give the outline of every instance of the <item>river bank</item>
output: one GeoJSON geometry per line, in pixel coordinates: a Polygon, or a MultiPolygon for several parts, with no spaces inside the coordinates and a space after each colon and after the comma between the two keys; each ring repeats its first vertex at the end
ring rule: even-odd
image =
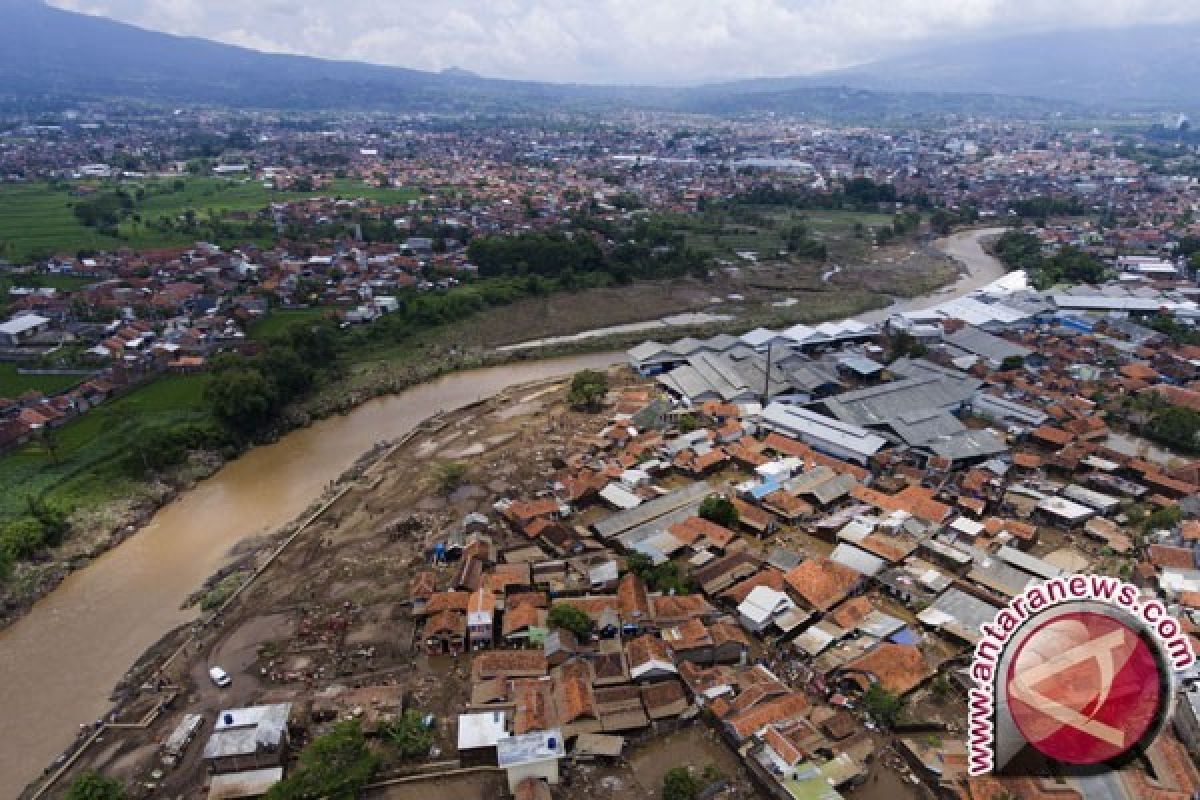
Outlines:
{"type": "MultiPolygon", "coordinates": [[[[467,356],[462,363],[481,364],[488,358],[503,359],[508,365],[454,374],[419,383],[421,372],[379,375],[378,380],[341,395],[343,403],[312,406],[302,426],[275,443],[252,449],[161,507],[138,532],[71,575],[0,636],[0,698],[12,727],[0,759],[0,793],[12,796],[33,777],[32,770],[56,757],[70,743],[79,723],[104,715],[110,690],[134,663],[165,634],[195,621],[195,612],[180,608],[194,590],[230,561],[230,550],[245,539],[269,539],[295,520],[336,478],[379,443],[402,435],[434,411],[457,409],[523,382],[619,363],[623,355],[612,352],[533,362],[526,353],[467,356]],[[419,384],[393,395],[401,381],[411,379],[419,384]],[[355,406],[353,414],[337,415],[355,406]]],[[[998,264],[977,246],[987,231],[962,234],[976,245],[963,277],[951,289],[888,307],[883,313],[940,302],[990,281],[998,264]]],[[[569,347],[587,350],[613,345],[609,338],[572,342],[569,347]]],[[[690,331],[672,328],[672,334],[687,335],[690,331]]],[[[630,334],[629,344],[642,337],[630,334]]]]}

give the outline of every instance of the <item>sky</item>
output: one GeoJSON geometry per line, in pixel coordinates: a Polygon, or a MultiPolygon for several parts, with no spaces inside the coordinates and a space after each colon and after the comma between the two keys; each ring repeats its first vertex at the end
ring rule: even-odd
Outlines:
{"type": "Polygon", "coordinates": [[[952,40],[1079,28],[1200,21],[1200,3],[1195,0],[48,0],[61,8],[106,16],[156,30],[208,38],[262,50],[434,70],[457,67],[491,77],[585,83],[682,85],[746,78],[808,74],[872,61],[895,53],[952,40]]]}

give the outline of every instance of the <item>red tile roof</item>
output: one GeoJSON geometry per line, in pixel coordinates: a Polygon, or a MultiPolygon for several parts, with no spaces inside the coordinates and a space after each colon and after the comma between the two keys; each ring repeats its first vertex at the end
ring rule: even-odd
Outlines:
{"type": "Polygon", "coordinates": [[[844,599],[857,587],[864,576],[855,570],[824,557],[807,560],[789,571],[785,577],[787,584],[809,607],[823,611],[828,611],[844,599]]]}

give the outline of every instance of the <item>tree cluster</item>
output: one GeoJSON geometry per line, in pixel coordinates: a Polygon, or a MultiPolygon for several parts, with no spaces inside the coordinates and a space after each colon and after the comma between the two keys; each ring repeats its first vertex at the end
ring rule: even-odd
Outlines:
{"type": "Polygon", "coordinates": [[[864,707],[876,722],[883,727],[891,727],[896,723],[900,716],[903,706],[903,702],[899,697],[877,683],[872,685],[864,695],[863,700],[864,707]]]}
{"type": "Polygon", "coordinates": [[[638,552],[634,552],[627,555],[626,562],[628,570],[636,575],[653,591],[678,595],[687,594],[691,591],[689,581],[674,561],[667,561],[656,566],[650,557],[638,552]]]}
{"type": "Polygon", "coordinates": [[[1032,285],[1040,289],[1046,289],[1060,283],[1097,283],[1105,280],[1107,269],[1102,261],[1074,247],[1067,246],[1050,256],[1043,255],[1038,237],[1019,231],[1007,231],[993,245],[994,254],[1011,269],[1025,270],[1032,285]]]}
{"type": "Polygon", "coordinates": [[[550,627],[569,631],[581,640],[585,640],[590,636],[592,628],[592,620],[584,611],[566,602],[553,604],[546,621],[550,627]]]}
{"type": "Polygon", "coordinates": [[[568,401],[573,407],[594,410],[604,398],[608,391],[608,382],[606,373],[593,370],[584,370],[574,374],[568,393],[568,401]]]}
{"type": "Polygon", "coordinates": [[[313,740],[301,753],[298,762],[285,779],[273,786],[266,796],[268,800],[316,800],[323,797],[332,800],[354,800],[376,771],[380,759],[369,749],[358,721],[344,721],[336,724],[330,732],[313,740]]]}
{"type": "Polygon", "coordinates": [[[1185,407],[1171,406],[1159,410],[1154,413],[1146,430],[1148,437],[1186,453],[1200,453],[1200,412],[1185,407]]]}
{"type": "Polygon", "coordinates": [[[723,496],[714,494],[707,497],[703,500],[699,508],[699,516],[720,525],[731,528],[737,524],[739,517],[737,510],[731,500],[723,496]]]}
{"type": "Polygon", "coordinates": [[[250,440],[269,430],[286,404],[301,397],[313,387],[320,369],[328,371],[336,366],[336,351],[335,328],[326,321],[294,324],[280,335],[270,340],[262,354],[249,358],[237,355],[224,356],[214,360],[214,372],[204,394],[214,417],[235,439],[250,440]]]}
{"type": "Polygon", "coordinates": [[[53,547],[61,544],[69,529],[67,514],[63,509],[48,505],[39,499],[30,496],[27,500],[27,513],[0,525],[0,579],[7,577],[16,562],[29,559],[46,547],[53,547]]]}

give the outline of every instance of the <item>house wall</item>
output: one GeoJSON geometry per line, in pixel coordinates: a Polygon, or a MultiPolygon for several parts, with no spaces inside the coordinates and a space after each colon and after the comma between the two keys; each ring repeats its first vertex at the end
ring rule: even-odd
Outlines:
{"type": "Polygon", "coordinates": [[[506,767],[509,791],[515,795],[517,786],[528,776],[543,778],[551,785],[557,785],[559,781],[559,760],[556,758],[506,767]]]}

